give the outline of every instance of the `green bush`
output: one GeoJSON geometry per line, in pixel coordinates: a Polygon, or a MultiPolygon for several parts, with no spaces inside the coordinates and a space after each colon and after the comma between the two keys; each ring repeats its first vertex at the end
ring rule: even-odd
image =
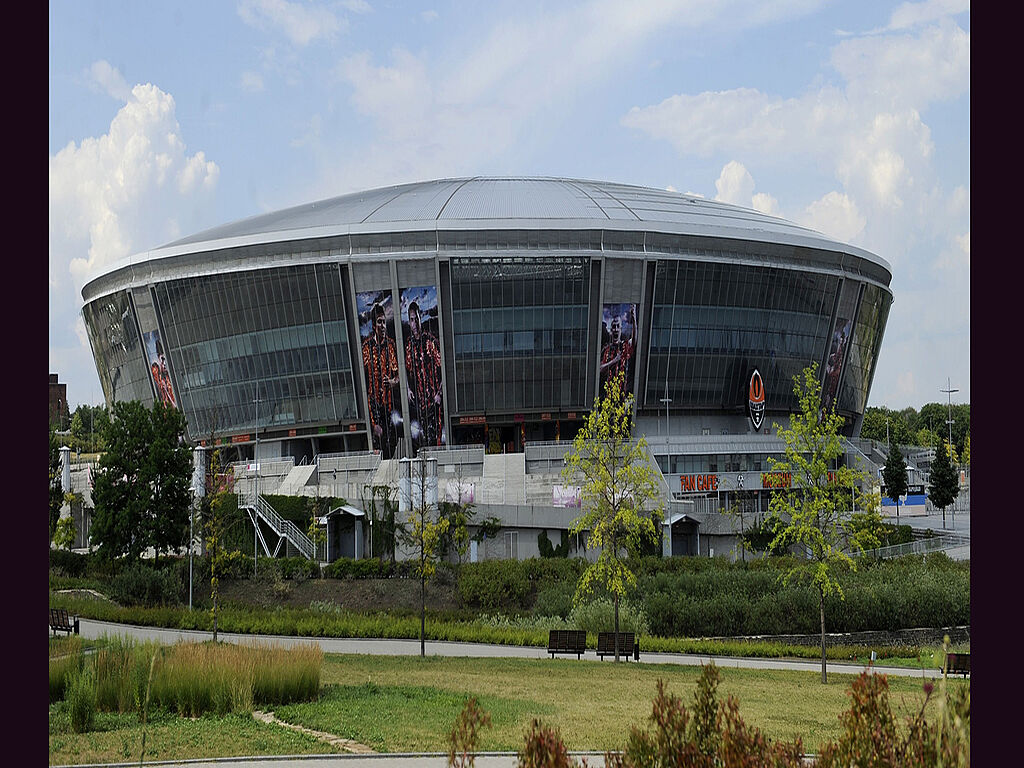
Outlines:
{"type": "Polygon", "coordinates": [[[125,605],[140,605],[144,606],[171,605],[181,602],[185,589],[177,572],[173,570],[159,570],[140,562],[133,565],[110,579],[109,586],[110,596],[116,601],[125,605]]]}
{"type": "Polygon", "coordinates": [[[71,577],[85,577],[89,556],[60,549],[49,549],[49,569],[56,574],[71,577]]]}
{"type": "Polygon", "coordinates": [[[70,676],[68,681],[66,698],[69,711],[72,730],[76,733],[85,733],[91,729],[94,721],[96,710],[96,693],[93,674],[90,668],[86,667],[70,676]]]}
{"type": "Polygon", "coordinates": [[[530,583],[526,575],[524,566],[515,560],[494,560],[475,563],[463,564],[460,574],[458,585],[459,595],[464,604],[487,610],[515,610],[523,608],[530,591],[530,583]]]}
{"type": "Polygon", "coordinates": [[[533,611],[536,616],[567,618],[571,612],[575,587],[572,583],[560,582],[539,591],[535,601],[533,611]]]}
{"type": "MultiPolygon", "coordinates": [[[[593,633],[614,631],[614,605],[612,600],[605,598],[598,598],[589,602],[575,606],[569,614],[568,621],[574,627],[593,633]]],[[[638,636],[649,634],[648,621],[643,608],[625,600],[620,600],[619,609],[619,630],[625,632],[634,632],[638,636]]]]}

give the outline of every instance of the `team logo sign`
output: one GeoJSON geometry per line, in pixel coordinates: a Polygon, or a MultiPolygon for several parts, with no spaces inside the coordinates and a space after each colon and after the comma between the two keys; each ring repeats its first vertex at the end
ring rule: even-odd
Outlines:
{"type": "Polygon", "coordinates": [[[754,427],[755,431],[760,430],[763,422],[765,406],[765,394],[763,381],[758,370],[756,368],[752,374],[749,385],[748,394],[748,409],[749,417],[754,427]]]}

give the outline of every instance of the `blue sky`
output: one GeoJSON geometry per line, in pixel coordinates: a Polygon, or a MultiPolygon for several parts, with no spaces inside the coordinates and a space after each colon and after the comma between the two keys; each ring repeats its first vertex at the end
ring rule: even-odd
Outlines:
{"type": "Polygon", "coordinates": [[[894,300],[869,403],[897,408],[944,400],[947,376],[958,390],[953,402],[970,401],[970,18],[968,1],[822,3],[816,0],[593,0],[589,2],[422,2],[255,0],[157,3],[111,0],[51,0],[49,7],[49,366],[67,384],[70,403],[103,401],[81,319],[81,287],[96,270],[113,261],[217,224],[360,189],[431,178],[499,174],[565,176],[638,184],[702,195],[778,215],[875,252],[892,264],[894,300]]]}

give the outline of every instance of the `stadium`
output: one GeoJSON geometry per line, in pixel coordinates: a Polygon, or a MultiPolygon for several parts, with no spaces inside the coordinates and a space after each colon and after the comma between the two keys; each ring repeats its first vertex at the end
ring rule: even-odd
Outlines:
{"type": "Polygon", "coordinates": [[[666,510],[663,550],[668,554],[726,554],[738,528],[722,511],[742,499],[753,520],[766,511],[768,494],[786,480],[769,471],[767,457],[784,449],[771,428],[795,409],[792,377],[814,361],[821,367],[824,403],[844,416],[848,455],[871,462],[856,445],[890,306],[891,268],[876,255],[778,218],[696,196],[621,184],[564,178],[450,178],[367,190],[229,223],[130,257],[93,277],[83,288],[83,313],[105,399],[171,402],[185,414],[190,441],[197,447],[224,446],[236,464],[236,476],[261,492],[349,498],[331,533],[334,555],[366,557],[366,519],[359,502],[368,487],[395,482],[405,459],[431,458],[440,497],[468,500],[502,521],[502,534],[473,548],[473,558],[536,556],[540,531],[555,541],[578,514],[578,494],[560,478],[563,454],[606,379],[621,373],[636,402],[636,433],[645,435],[662,476],[666,510]]]}

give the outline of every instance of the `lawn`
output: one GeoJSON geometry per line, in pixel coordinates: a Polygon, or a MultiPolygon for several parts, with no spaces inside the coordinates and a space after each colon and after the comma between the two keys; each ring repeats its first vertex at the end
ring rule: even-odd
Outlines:
{"type": "MultiPolygon", "coordinates": [[[[494,727],[485,732],[482,750],[517,750],[531,719],[536,716],[560,729],[568,747],[574,750],[622,748],[631,725],[641,725],[650,712],[659,677],[689,706],[701,671],[699,667],[553,659],[492,659],[349,656],[326,656],[322,674],[324,693],[320,702],[278,708],[275,712],[281,719],[354,739],[382,751],[444,751],[447,747],[445,737],[468,694],[477,696],[482,707],[492,712],[494,727]],[[420,728],[426,717],[431,726],[420,728]]],[[[724,666],[719,691],[720,701],[731,695],[737,696],[744,719],[771,737],[791,740],[800,735],[807,751],[816,751],[821,742],[839,736],[839,714],[849,706],[850,675],[829,674],[829,685],[821,686],[819,672],[749,670],[724,666]]],[[[923,704],[922,680],[890,677],[891,702],[896,713],[909,715],[923,704]]]]}

